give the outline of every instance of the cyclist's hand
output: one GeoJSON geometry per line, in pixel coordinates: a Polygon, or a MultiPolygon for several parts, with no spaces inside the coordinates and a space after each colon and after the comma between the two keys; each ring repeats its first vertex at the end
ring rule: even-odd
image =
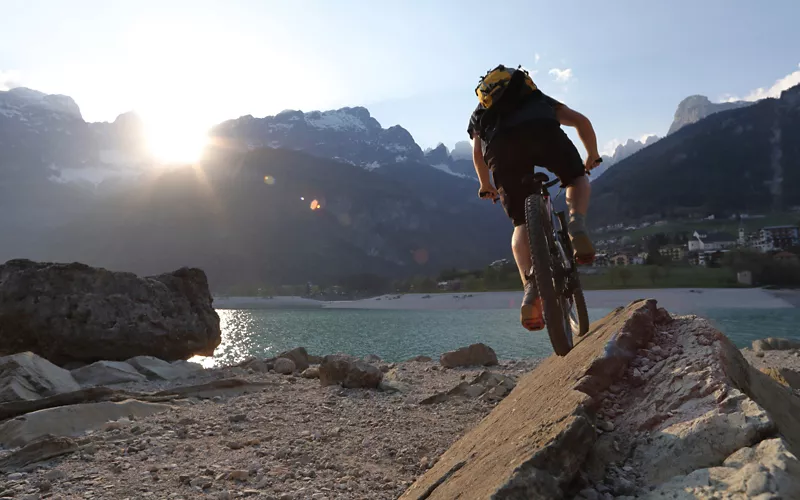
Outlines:
{"type": "Polygon", "coordinates": [[[587,171],[590,171],[598,166],[602,161],[602,159],[598,156],[587,156],[586,160],[585,161],[585,167],[587,171]]]}
{"type": "Polygon", "coordinates": [[[479,197],[482,198],[492,200],[493,203],[496,203],[499,197],[498,191],[490,183],[489,185],[481,184],[479,191],[479,197]]]}

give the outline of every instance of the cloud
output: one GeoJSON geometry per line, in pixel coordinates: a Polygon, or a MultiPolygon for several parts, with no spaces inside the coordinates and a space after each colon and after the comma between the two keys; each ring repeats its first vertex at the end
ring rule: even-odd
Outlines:
{"type": "Polygon", "coordinates": [[[553,76],[557,82],[567,82],[572,78],[573,74],[571,69],[569,68],[563,70],[556,68],[551,69],[548,73],[553,76]]]}
{"type": "Polygon", "coordinates": [[[535,53],[535,63],[538,63],[540,59],[540,55],[539,53],[535,53]]]}
{"type": "MultiPolygon", "coordinates": [[[[799,84],[800,84],[800,69],[799,69],[779,79],[768,89],[762,88],[758,88],[750,92],[747,96],[743,98],[727,95],[722,98],[722,102],[747,101],[755,101],[766,98],[776,98],[780,97],[781,92],[799,84]]],[[[800,64],[797,66],[800,68],[800,64]]]]}
{"type": "Polygon", "coordinates": [[[20,72],[15,70],[10,70],[6,71],[0,70],[0,91],[5,91],[20,86],[20,72]]]}

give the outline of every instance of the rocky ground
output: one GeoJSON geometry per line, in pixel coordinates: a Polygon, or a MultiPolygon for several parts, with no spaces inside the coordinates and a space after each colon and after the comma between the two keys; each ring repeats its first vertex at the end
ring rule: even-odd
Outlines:
{"type": "MultiPolygon", "coordinates": [[[[203,370],[186,362],[167,363],[147,358],[79,367],[70,372],[30,357],[0,358],[0,444],[0,498],[103,499],[167,498],[358,499],[396,499],[426,472],[430,471],[458,439],[472,431],[540,361],[497,361],[490,349],[477,345],[435,361],[424,358],[390,365],[373,356],[360,361],[315,358],[296,350],[281,360],[251,360],[238,366],[203,370]],[[77,399],[67,403],[56,398],[75,394],[77,399]],[[104,380],[128,380],[109,386],[104,380]],[[379,384],[376,388],[343,387],[379,384]],[[332,386],[320,382],[333,377],[332,386]]],[[[717,334],[703,321],[688,316],[669,323],[669,318],[655,318],[657,324],[619,379],[594,396],[592,438],[570,483],[571,497],[590,500],[616,498],[778,498],[777,491],[791,491],[797,464],[766,410],[731,387],[722,374],[717,334]]],[[[549,359],[540,366],[541,390],[553,397],[528,401],[524,392],[515,392],[514,400],[541,415],[544,430],[562,425],[557,408],[578,392],[553,388],[547,376],[574,385],[570,372],[585,373],[605,344],[604,336],[630,328],[627,323],[606,324],[608,332],[577,346],[572,358],[549,359]]],[[[800,371],[800,348],[775,340],[741,350],[748,362],[782,384],[790,386],[800,371]]]]}
{"type": "MultiPolygon", "coordinates": [[[[385,382],[404,391],[349,389],[336,385],[322,387],[319,380],[237,367],[194,372],[188,379],[121,383],[114,389],[152,393],[189,385],[194,386],[227,379],[238,379],[254,384],[249,394],[236,394],[237,389],[193,393],[163,403],[167,407],[150,416],[117,419],[74,439],[77,451],[26,467],[8,468],[0,481],[0,498],[104,499],[145,498],[239,498],[308,499],[397,498],[418,475],[432,465],[451,443],[490,412],[502,395],[468,388],[482,384],[490,372],[512,387],[514,379],[535,367],[536,361],[507,361],[489,368],[443,368],[438,361],[409,362],[387,365],[371,360],[386,371],[385,382]],[[445,393],[460,386],[461,390],[445,393]]],[[[10,449],[0,452],[0,464],[11,455],[10,449]]]]}

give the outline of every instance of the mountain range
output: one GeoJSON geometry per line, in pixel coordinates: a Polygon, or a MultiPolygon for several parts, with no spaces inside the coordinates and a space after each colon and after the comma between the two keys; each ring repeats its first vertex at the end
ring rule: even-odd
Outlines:
{"type": "MultiPolygon", "coordinates": [[[[213,142],[202,161],[193,166],[162,166],[149,154],[142,122],[133,112],[120,115],[114,122],[86,123],[73,99],[19,88],[0,93],[0,234],[13,235],[0,241],[0,261],[17,257],[59,261],[74,260],[140,273],[156,273],[189,264],[206,268],[214,286],[222,288],[241,283],[298,283],[308,281],[335,281],[338,277],[362,273],[402,276],[434,272],[446,267],[481,267],[496,259],[510,257],[508,221],[500,208],[478,200],[469,142],[423,150],[401,126],[383,128],[363,106],[320,112],[286,111],[272,117],[244,116],[212,127],[213,142]]],[[[680,104],[669,135],[620,144],[595,176],[590,224],[709,210],[780,208],[797,203],[797,146],[791,138],[799,136],[795,88],[777,100],[716,105],[693,96],[680,104]]]]}

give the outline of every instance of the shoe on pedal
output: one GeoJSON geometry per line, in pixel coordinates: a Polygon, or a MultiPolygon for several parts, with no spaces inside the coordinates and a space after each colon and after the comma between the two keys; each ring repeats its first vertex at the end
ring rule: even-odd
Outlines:
{"type": "Polygon", "coordinates": [[[536,288],[535,282],[531,280],[526,283],[523,300],[520,311],[520,317],[521,325],[526,329],[530,331],[538,331],[544,329],[545,325],[543,314],[542,298],[538,296],[538,291],[536,288]]]}
{"type": "Polygon", "coordinates": [[[590,265],[594,262],[595,256],[595,250],[591,241],[587,233],[585,232],[580,232],[571,237],[575,260],[578,265],[590,265]]]}

